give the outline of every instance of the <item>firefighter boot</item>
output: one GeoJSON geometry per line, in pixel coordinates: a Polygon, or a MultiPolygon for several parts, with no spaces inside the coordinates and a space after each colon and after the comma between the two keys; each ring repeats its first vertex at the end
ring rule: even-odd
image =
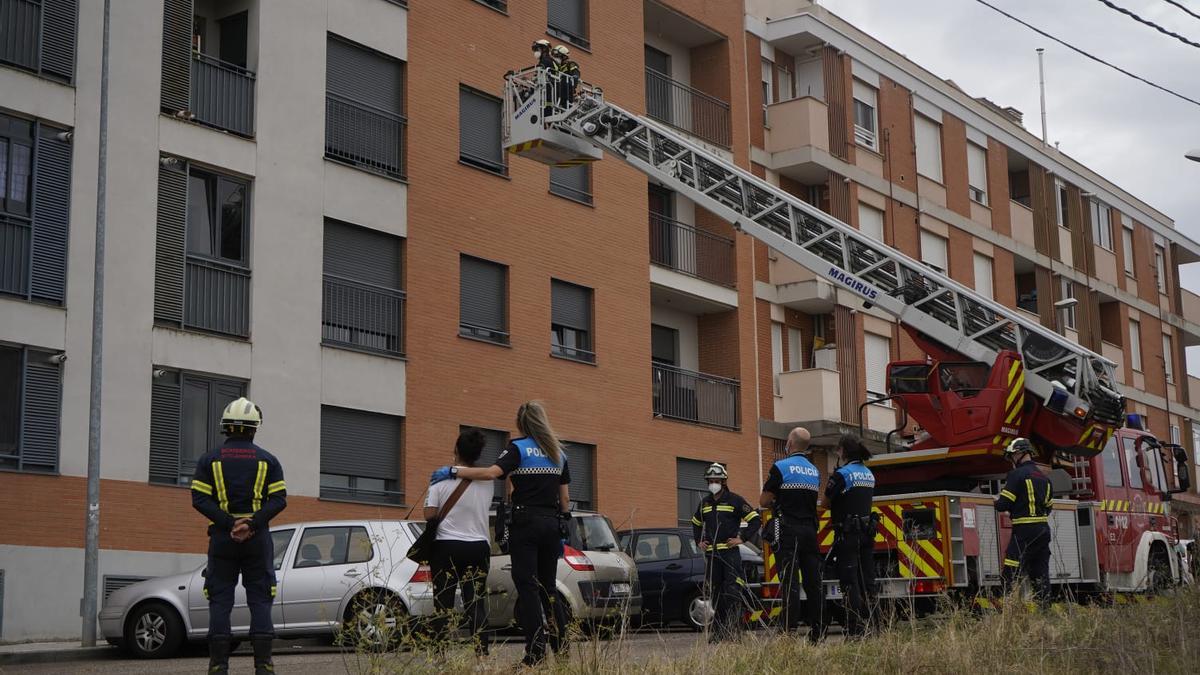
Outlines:
{"type": "Polygon", "coordinates": [[[272,675],[275,673],[272,660],[272,651],[273,637],[269,636],[254,636],[252,641],[255,669],[255,675],[272,675]]]}
{"type": "Polygon", "coordinates": [[[231,636],[212,636],[209,640],[209,648],[210,660],[209,667],[207,672],[211,675],[224,675],[228,673],[228,663],[232,647],[231,636]]]}

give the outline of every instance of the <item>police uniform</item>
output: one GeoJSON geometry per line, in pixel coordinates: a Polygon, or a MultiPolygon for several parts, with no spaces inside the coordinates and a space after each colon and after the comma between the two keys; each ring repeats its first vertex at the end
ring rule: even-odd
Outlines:
{"type": "Polygon", "coordinates": [[[209,638],[231,635],[230,615],[234,602],[235,587],[241,575],[251,616],[250,636],[270,639],[274,635],[271,608],[276,588],[272,539],[268,528],[271,520],[286,507],[286,486],[281,465],[274,456],[248,439],[231,437],[222,446],[208,453],[199,460],[191,485],[193,507],[209,519],[209,545],[204,592],[209,601],[209,638]],[[243,543],[237,543],[230,536],[237,519],[249,518],[253,536],[243,543]]]}
{"type": "Polygon", "coordinates": [[[996,503],[996,512],[1006,511],[1010,514],[1012,525],[1011,535],[1003,563],[1002,581],[1006,588],[1014,579],[1018,571],[1023,571],[1030,579],[1036,593],[1043,602],[1050,592],[1049,566],[1051,533],[1048,522],[1052,501],[1051,484],[1034,462],[1025,462],[1008,473],[1006,485],[996,503]]]}
{"type": "Polygon", "coordinates": [[[525,662],[531,664],[541,661],[545,656],[547,641],[556,652],[561,648],[566,613],[555,593],[558,559],[562,556],[563,537],[560,530],[561,514],[568,513],[569,504],[559,504],[560,486],[570,484],[570,475],[565,454],[557,464],[541,450],[533,438],[525,437],[511,441],[495,463],[512,482],[512,525],[508,536],[513,579],[518,595],[518,620],[524,632],[526,643],[525,662]],[[553,624],[547,632],[547,616],[554,617],[553,624]]]}
{"type": "Polygon", "coordinates": [[[800,588],[802,583],[806,599],[806,619],[810,627],[809,639],[818,640],[824,633],[823,611],[824,597],[821,576],[821,561],[817,538],[817,500],[820,487],[819,470],[804,454],[794,453],[773,464],[762,490],[774,494],[774,517],[778,523],[779,535],[774,548],[780,571],[785,625],[789,630],[799,626],[801,614],[800,588]]]}
{"type": "Polygon", "coordinates": [[[718,638],[730,635],[741,625],[737,612],[746,589],[742,573],[742,562],[738,546],[727,544],[727,540],[737,537],[747,541],[757,532],[760,522],[758,512],[741,497],[725,488],[717,495],[707,495],[700,503],[691,520],[694,539],[698,545],[702,541],[710,542],[705,554],[709,596],[713,602],[715,626],[713,637],[718,638]],[[742,530],[743,522],[747,527],[742,530]]]}
{"type": "Polygon", "coordinates": [[[875,579],[873,553],[877,521],[872,515],[875,480],[873,473],[860,461],[853,461],[837,469],[830,477],[825,492],[831,510],[831,523],[836,533],[834,545],[839,581],[846,611],[845,629],[847,635],[859,635],[865,631],[865,624],[869,617],[869,605],[874,594],[875,579]]]}

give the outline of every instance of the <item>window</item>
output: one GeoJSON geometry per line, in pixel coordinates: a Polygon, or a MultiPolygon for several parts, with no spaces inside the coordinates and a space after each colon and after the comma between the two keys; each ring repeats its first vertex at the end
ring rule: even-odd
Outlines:
{"type": "Polygon", "coordinates": [[[551,338],[552,344],[551,355],[592,363],[596,360],[592,345],[592,289],[574,284],[551,279],[552,311],[551,338]]]}
{"type": "Polygon", "coordinates": [[[994,299],[993,264],[992,258],[975,252],[974,257],[974,266],[975,290],[981,295],[989,299],[994,299]]]}
{"type": "Polygon", "coordinates": [[[943,180],[942,168],[941,125],[919,114],[915,118],[917,164],[918,173],[939,183],[943,180]]]}
{"type": "Polygon", "coordinates": [[[890,360],[890,338],[866,332],[865,337],[865,345],[866,383],[868,396],[872,398],[887,396],[886,373],[890,360]]]}
{"type": "Polygon", "coordinates": [[[507,8],[507,0],[476,0],[477,2],[501,12],[506,12],[507,8]]]}
{"type": "Polygon", "coordinates": [[[864,234],[880,242],[884,242],[884,212],[861,202],[859,204],[859,230],[864,234]]]}
{"type": "Polygon", "coordinates": [[[591,189],[591,164],[583,164],[578,166],[566,167],[550,167],[549,188],[550,193],[585,204],[592,204],[593,200],[591,189]]]}
{"type": "Polygon", "coordinates": [[[680,535],[667,533],[643,533],[638,535],[636,548],[631,552],[635,563],[645,563],[679,559],[683,556],[684,549],[680,535]]]}
{"type": "Polygon", "coordinates": [[[272,545],[274,553],[273,566],[277,572],[281,569],[291,540],[295,532],[292,528],[285,530],[277,530],[271,532],[272,545]]]}
{"type": "Polygon", "coordinates": [[[353,526],[351,527],[312,527],[305,529],[301,538],[294,568],[303,568],[350,564],[371,561],[375,555],[370,535],[364,527],[353,526]]]}
{"type": "Polygon", "coordinates": [[[652,324],[651,328],[652,346],[652,363],[671,366],[679,366],[679,331],[673,328],[652,324]]]}
{"type": "MultiPolygon", "coordinates": [[[[1072,306],[1061,310],[1063,318],[1063,326],[1068,329],[1076,330],[1076,306],[1072,306]]],[[[1060,277],[1060,300],[1065,299],[1074,298],[1074,284],[1068,277],[1060,277]]]]}
{"type": "Polygon", "coordinates": [[[710,462],[681,458],[677,458],[677,516],[679,525],[690,525],[692,517],[703,498],[708,495],[707,484],[704,473],[710,462]]]}
{"type": "Polygon", "coordinates": [[[788,327],[788,354],[789,358],[788,367],[788,371],[797,371],[803,368],[801,352],[801,333],[799,329],[788,327]]]}
{"type": "MultiPolygon", "coordinates": [[[[0,293],[16,295],[24,299],[62,304],[65,298],[65,286],[70,195],[71,149],[69,142],[63,139],[61,130],[31,120],[0,114],[0,293]]],[[[5,47],[4,19],[0,17],[0,52],[5,47]]]]}
{"type": "Polygon", "coordinates": [[[467,337],[503,344],[509,344],[509,335],[507,325],[507,266],[466,255],[461,255],[460,260],[460,335],[467,337]]]}
{"type": "Polygon", "coordinates": [[[787,101],[795,98],[794,87],[794,73],[782,65],[777,65],[775,75],[779,92],[778,101],[787,101]]]}
{"type": "Polygon", "coordinates": [[[784,372],[783,349],[783,324],[775,322],[771,322],[771,329],[772,371],[773,379],[774,393],[779,396],[780,390],[780,375],[784,372]]]}
{"type": "Polygon", "coordinates": [[[548,13],[547,24],[549,33],[586,49],[590,47],[590,43],[588,39],[588,0],[548,0],[548,13]]]}
{"type": "Polygon", "coordinates": [[[1140,341],[1140,322],[1132,318],[1129,323],[1131,367],[1133,371],[1142,372],[1142,357],[1140,341]]]}
{"type": "Polygon", "coordinates": [[[1109,487],[1121,487],[1124,485],[1121,470],[1120,460],[1118,454],[1118,444],[1116,436],[1110,436],[1103,452],[1103,470],[1105,478],[1105,484],[1109,487]]]}
{"type": "Polygon", "coordinates": [[[403,332],[405,296],[402,286],[402,239],[385,233],[327,219],[324,226],[322,333],[322,341],[326,344],[394,355],[404,355],[403,332]]]}
{"type": "Polygon", "coordinates": [[[1056,207],[1056,212],[1057,222],[1059,226],[1069,229],[1068,216],[1068,203],[1069,193],[1065,184],[1061,180],[1055,179],[1056,207]]]}
{"type": "Polygon", "coordinates": [[[223,410],[229,402],[246,394],[246,383],[235,380],[209,377],[196,374],[165,370],[153,377],[151,384],[151,409],[149,475],[149,482],[188,486],[194,474],[197,461],[207,452],[219,446],[222,441],[220,421],[223,410]]]}
{"type": "Polygon", "coordinates": [[[774,71],[773,62],[763,59],[761,62],[761,74],[762,100],[764,107],[775,102],[774,97],[773,85],[774,71]]]}
{"type": "Polygon", "coordinates": [[[854,126],[855,138],[857,143],[873,150],[878,150],[877,127],[877,90],[855,78],[853,85],[854,126]]]}
{"type": "MultiPolygon", "coordinates": [[[[479,459],[475,465],[479,467],[488,467],[494,465],[509,443],[509,436],[506,431],[478,428],[484,434],[485,443],[479,459]]],[[[502,479],[494,480],[493,501],[495,504],[505,498],[506,481],[502,479]]],[[[475,427],[465,426],[460,426],[459,433],[475,427]]],[[[571,470],[573,479],[575,471],[573,464],[571,470]]]]}
{"type": "Polygon", "coordinates": [[[330,34],[327,39],[326,74],[326,124],[325,157],[359,168],[391,177],[403,178],[406,173],[406,126],[405,63],[392,57],[330,34]]]}
{"type": "Polygon", "coordinates": [[[1142,489],[1143,482],[1137,456],[1135,439],[1126,436],[1122,441],[1122,445],[1125,455],[1125,460],[1128,482],[1128,486],[1133,489],[1142,489]]]}
{"type": "Polygon", "coordinates": [[[503,175],[507,175],[507,166],[502,147],[502,107],[500,99],[460,85],[459,131],[460,135],[460,161],[472,166],[503,175]]]}
{"type": "Polygon", "coordinates": [[[246,216],[246,201],[248,186],[245,181],[213,173],[192,167],[188,174],[187,237],[186,250],[189,255],[242,265],[246,262],[247,235],[245,226],[246,216]]]}
{"type": "Polygon", "coordinates": [[[1162,455],[1158,447],[1150,445],[1148,442],[1143,442],[1142,447],[1143,459],[1151,485],[1154,491],[1161,494],[1167,492],[1167,486],[1165,472],[1162,455]]]}
{"type": "Polygon", "coordinates": [[[921,234],[921,261],[940,272],[947,272],[948,265],[947,239],[931,232],[922,229],[921,234]]]}
{"type": "Polygon", "coordinates": [[[1122,226],[1123,263],[1124,269],[1126,275],[1131,278],[1135,277],[1135,265],[1133,245],[1133,228],[1122,226]]]}
{"type": "Polygon", "coordinates": [[[1163,359],[1166,383],[1170,384],[1174,382],[1174,356],[1172,348],[1172,340],[1170,335],[1162,335],[1163,359]]]}
{"type": "Polygon", "coordinates": [[[571,479],[568,489],[571,501],[575,503],[574,509],[589,511],[595,510],[594,489],[595,445],[564,441],[563,446],[567,458],[571,479]]]}
{"type": "Polygon", "coordinates": [[[76,40],[77,0],[43,0],[39,1],[19,0],[4,0],[0,6],[0,63],[31,71],[42,76],[69,83],[73,80],[76,40]]]}
{"type": "Polygon", "coordinates": [[[58,470],[61,397],[61,377],[59,364],[52,360],[53,353],[26,347],[0,345],[0,469],[35,472],[52,473],[58,470]]]}
{"type": "Polygon", "coordinates": [[[973,143],[968,142],[967,146],[968,166],[968,182],[970,199],[982,205],[987,205],[987,155],[985,149],[973,143]]]}
{"type": "Polygon", "coordinates": [[[1109,251],[1113,250],[1113,239],[1110,219],[1111,213],[1110,208],[1102,202],[1092,199],[1089,203],[1089,212],[1092,230],[1093,243],[1109,251]]]}
{"type": "Polygon", "coordinates": [[[1156,284],[1157,288],[1160,293],[1166,293],[1167,289],[1166,281],[1165,260],[1165,251],[1163,246],[1156,243],[1154,252],[1155,260],[1155,264],[1156,284]]]}
{"type": "Polygon", "coordinates": [[[387,504],[401,504],[403,497],[402,488],[399,483],[399,469],[401,462],[403,417],[324,405],[321,407],[320,434],[320,496],[324,498],[387,504]]]}

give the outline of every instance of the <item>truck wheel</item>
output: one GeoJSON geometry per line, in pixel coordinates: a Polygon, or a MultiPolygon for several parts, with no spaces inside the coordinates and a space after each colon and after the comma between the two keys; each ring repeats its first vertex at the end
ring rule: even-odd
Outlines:
{"type": "Polygon", "coordinates": [[[1147,591],[1152,594],[1158,594],[1170,588],[1174,583],[1170,562],[1166,549],[1159,544],[1153,544],[1149,553],[1147,591]]]}

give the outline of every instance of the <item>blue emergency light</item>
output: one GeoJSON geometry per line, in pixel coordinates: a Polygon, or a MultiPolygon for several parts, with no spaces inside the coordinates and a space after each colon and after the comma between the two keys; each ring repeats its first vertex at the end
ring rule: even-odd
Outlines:
{"type": "Polygon", "coordinates": [[[1054,386],[1046,403],[1046,408],[1052,412],[1059,414],[1063,414],[1070,393],[1064,387],[1058,386],[1054,386]]]}
{"type": "Polygon", "coordinates": [[[1130,413],[1126,415],[1125,424],[1127,428],[1138,430],[1145,430],[1145,421],[1143,415],[1135,413],[1130,413]]]}

